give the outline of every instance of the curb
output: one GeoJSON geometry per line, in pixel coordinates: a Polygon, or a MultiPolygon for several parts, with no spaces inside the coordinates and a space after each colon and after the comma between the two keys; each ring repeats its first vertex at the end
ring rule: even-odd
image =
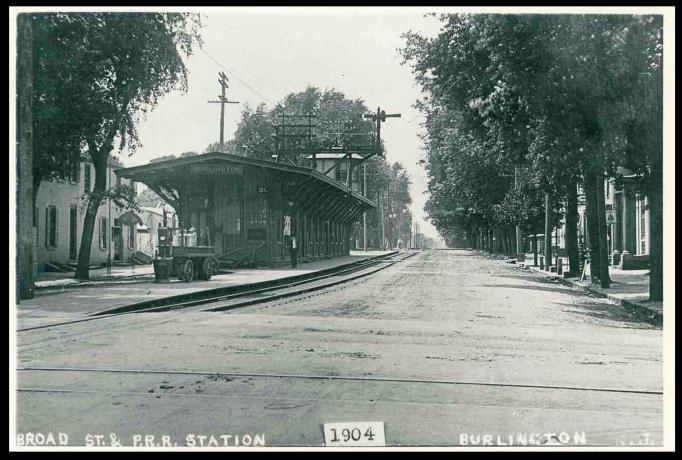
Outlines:
{"type": "Polygon", "coordinates": [[[543,275],[547,278],[556,280],[562,284],[571,287],[576,288],[600,298],[606,298],[617,303],[633,314],[639,319],[656,326],[662,326],[663,322],[663,317],[662,313],[651,309],[640,303],[625,299],[620,298],[613,295],[601,292],[591,286],[585,286],[576,281],[569,280],[557,275],[546,272],[532,266],[528,266],[522,263],[516,263],[516,267],[525,268],[543,275]]]}

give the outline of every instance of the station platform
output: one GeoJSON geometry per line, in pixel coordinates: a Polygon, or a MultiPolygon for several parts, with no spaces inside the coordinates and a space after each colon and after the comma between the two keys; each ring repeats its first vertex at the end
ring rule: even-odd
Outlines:
{"type": "MultiPolygon", "coordinates": [[[[226,274],[215,275],[210,281],[195,281],[188,283],[174,278],[168,283],[153,283],[153,269],[144,281],[131,281],[124,270],[120,270],[105,283],[101,280],[94,282],[92,286],[80,286],[76,287],[65,285],[63,289],[53,289],[32,299],[23,301],[16,306],[16,329],[36,327],[75,319],[111,309],[159,299],[202,291],[234,286],[244,286],[266,281],[279,280],[338,267],[389,254],[392,251],[351,251],[351,255],[319,260],[300,264],[297,268],[285,267],[270,269],[236,269],[226,274]],[[116,283],[116,278],[126,281],[116,283]]],[[[134,268],[140,275],[140,266],[134,268]]]]}

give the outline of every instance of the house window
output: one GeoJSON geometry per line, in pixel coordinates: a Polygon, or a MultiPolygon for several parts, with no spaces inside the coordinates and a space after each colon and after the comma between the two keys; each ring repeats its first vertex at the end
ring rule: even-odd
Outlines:
{"type": "Polygon", "coordinates": [[[74,183],[78,183],[80,178],[80,160],[79,155],[73,155],[75,156],[71,159],[72,163],[70,173],[70,181],[74,183]]]}
{"type": "Polygon", "coordinates": [[[99,245],[100,249],[104,249],[108,248],[108,219],[105,217],[101,217],[99,223],[99,245]]]}
{"type": "Polygon", "coordinates": [[[57,210],[56,206],[49,206],[46,208],[45,243],[47,248],[53,248],[57,246],[57,210]]]}
{"type": "Polygon", "coordinates": [[[84,192],[89,193],[91,190],[91,165],[88,163],[84,163],[84,192]]]}
{"type": "Polygon", "coordinates": [[[338,181],[345,182],[347,181],[348,173],[348,165],[346,161],[340,161],[337,167],[336,172],[337,170],[336,179],[338,181]]]}

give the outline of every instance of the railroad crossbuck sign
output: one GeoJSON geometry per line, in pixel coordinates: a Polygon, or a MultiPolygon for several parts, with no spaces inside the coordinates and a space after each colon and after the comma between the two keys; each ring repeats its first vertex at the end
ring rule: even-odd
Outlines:
{"type": "Polygon", "coordinates": [[[286,236],[290,236],[291,234],[291,216],[286,215],[285,217],[284,215],[284,226],[283,235],[286,236]]]}
{"type": "Polygon", "coordinates": [[[328,447],[371,447],[369,446],[381,447],[385,446],[384,422],[348,422],[346,423],[330,423],[324,424],[325,445],[328,447]]]}

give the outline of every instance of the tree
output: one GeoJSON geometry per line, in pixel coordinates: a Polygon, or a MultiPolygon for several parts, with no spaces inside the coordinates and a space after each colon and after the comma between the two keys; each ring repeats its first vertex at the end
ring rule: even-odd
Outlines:
{"type": "Polygon", "coordinates": [[[148,188],[136,195],[136,201],[139,206],[150,207],[156,207],[161,202],[165,202],[161,197],[152,190],[148,188]]]}
{"type": "Polygon", "coordinates": [[[50,131],[44,120],[55,119],[64,133],[57,136],[54,148],[44,143],[38,153],[43,158],[53,158],[55,167],[49,167],[47,173],[60,169],[62,165],[71,165],[84,153],[90,157],[95,167],[95,185],[89,196],[78,258],[76,278],[87,279],[91,245],[97,210],[106,195],[107,161],[116,144],[121,152],[126,149],[133,153],[139,142],[136,127],[139,117],[156,106],[162,96],[175,88],[186,89],[187,77],[183,57],[192,53],[194,45],[200,42],[198,31],[200,24],[197,15],[174,13],[51,13],[34,15],[34,20],[41,31],[37,44],[40,91],[36,95],[37,100],[47,102],[39,111],[48,115],[38,118],[41,139],[50,140],[50,131]]]}
{"type": "MultiPolygon", "coordinates": [[[[304,91],[286,95],[274,108],[270,109],[264,104],[259,104],[255,109],[247,105],[244,109],[233,139],[226,142],[225,150],[233,154],[271,161],[276,152],[275,125],[281,124],[281,114],[311,114],[316,116],[312,119],[316,127],[314,140],[310,145],[306,137],[291,141],[289,146],[302,154],[291,158],[297,165],[309,167],[309,160],[305,158],[311,149],[335,146],[343,146],[372,145],[375,130],[373,122],[363,119],[363,114],[370,112],[361,99],[350,100],[340,91],[333,89],[322,90],[315,87],[307,87],[304,91]]],[[[384,211],[384,221],[381,220],[381,208],[367,213],[368,239],[378,246],[382,245],[381,238],[381,226],[388,226],[389,202],[387,194],[389,189],[401,190],[405,187],[403,174],[391,175],[391,167],[384,158],[376,156],[366,161],[367,177],[367,196],[374,200],[383,194],[383,199],[378,200],[384,211]]],[[[286,134],[307,134],[307,128],[292,128],[286,134]]],[[[206,151],[217,151],[217,145],[212,144],[207,147],[206,151]]],[[[356,234],[361,232],[361,226],[355,226],[356,234]]]]}
{"type": "MultiPolygon", "coordinates": [[[[605,176],[614,174],[615,166],[633,164],[652,197],[652,222],[660,189],[661,125],[661,20],[656,17],[615,15],[441,15],[442,30],[433,40],[408,32],[403,52],[404,62],[410,64],[425,96],[416,105],[427,114],[425,140],[428,156],[431,198],[426,207],[441,232],[458,226],[478,231],[477,245],[493,250],[509,250],[505,227],[510,223],[536,218],[518,206],[524,202],[536,209],[537,195],[501,185],[511,166],[532,170],[534,184],[547,198],[546,215],[547,254],[551,249],[549,234],[557,223],[553,215],[563,206],[568,227],[566,232],[571,271],[575,272],[577,255],[575,186],[582,183],[586,196],[593,279],[609,287],[608,259],[603,184],[605,176]],[[496,231],[502,247],[490,245],[496,231]],[[483,169],[489,174],[477,176],[476,171],[483,169]]],[[[652,265],[652,275],[662,276],[659,261],[652,265]]],[[[652,249],[652,260],[662,248],[652,249]]],[[[651,241],[658,245],[660,232],[651,241]]]]}
{"type": "MultiPolygon", "coordinates": [[[[241,114],[241,118],[236,131],[234,138],[227,142],[224,149],[228,153],[271,161],[275,151],[274,134],[275,136],[274,120],[272,116],[266,109],[266,104],[259,104],[254,110],[247,104],[241,114]]],[[[220,147],[217,145],[210,145],[207,151],[220,151],[220,147]]]]}

